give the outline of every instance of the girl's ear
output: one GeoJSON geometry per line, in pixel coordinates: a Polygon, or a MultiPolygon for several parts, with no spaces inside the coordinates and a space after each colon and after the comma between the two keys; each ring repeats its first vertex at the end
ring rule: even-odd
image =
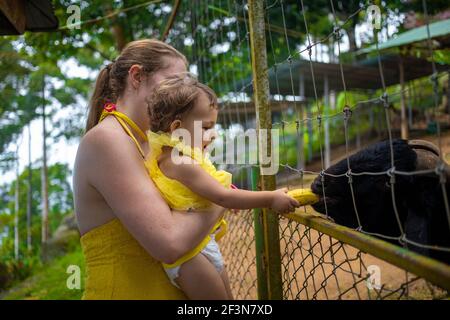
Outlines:
{"type": "Polygon", "coordinates": [[[178,120],[174,120],[170,125],[170,131],[172,132],[181,127],[181,120],[177,119],[178,120]]]}
{"type": "Polygon", "coordinates": [[[143,77],[142,72],[142,66],[136,64],[131,66],[128,72],[129,73],[129,77],[130,85],[131,85],[133,89],[138,89],[143,77]]]}

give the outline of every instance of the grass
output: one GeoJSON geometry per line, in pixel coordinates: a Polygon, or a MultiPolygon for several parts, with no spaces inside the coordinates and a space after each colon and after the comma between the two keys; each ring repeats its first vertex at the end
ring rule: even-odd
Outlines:
{"type": "Polygon", "coordinates": [[[0,299],[9,300],[80,300],[83,292],[84,269],[84,257],[79,247],[74,251],[70,252],[63,256],[54,259],[40,268],[31,276],[5,292],[0,294],[0,299]],[[81,273],[81,285],[80,289],[69,289],[66,284],[68,279],[73,273],[67,273],[67,268],[71,265],[76,265],[80,267],[81,273]]]}

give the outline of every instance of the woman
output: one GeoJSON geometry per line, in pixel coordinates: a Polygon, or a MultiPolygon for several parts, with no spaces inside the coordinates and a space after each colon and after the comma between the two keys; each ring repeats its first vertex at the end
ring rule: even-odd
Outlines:
{"type": "Polygon", "coordinates": [[[183,212],[171,211],[148,176],[143,161],[149,150],[144,132],[148,130],[147,99],[157,83],[171,75],[186,72],[187,62],[185,57],[172,47],[157,40],[140,40],[129,43],[116,60],[101,71],[97,79],[89,110],[86,132],[80,143],[75,162],[74,187],[75,210],[81,235],[81,242],[86,261],[85,299],[185,299],[184,294],[170,283],[160,263],[172,263],[191,250],[204,239],[224,212],[223,208],[213,207],[207,212],[183,212]],[[108,101],[114,102],[117,109],[104,108],[108,101]]]}

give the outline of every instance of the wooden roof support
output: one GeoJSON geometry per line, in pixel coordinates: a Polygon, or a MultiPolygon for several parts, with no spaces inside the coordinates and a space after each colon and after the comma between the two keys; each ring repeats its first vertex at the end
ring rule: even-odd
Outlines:
{"type": "Polygon", "coordinates": [[[17,0],[13,1],[5,0],[0,0],[0,10],[7,19],[18,34],[23,34],[25,30],[26,22],[25,5],[24,0],[17,0]]]}

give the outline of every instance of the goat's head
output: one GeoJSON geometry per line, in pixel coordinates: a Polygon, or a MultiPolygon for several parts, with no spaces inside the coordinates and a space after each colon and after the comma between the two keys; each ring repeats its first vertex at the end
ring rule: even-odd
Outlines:
{"type": "MultiPolygon", "coordinates": [[[[391,169],[391,154],[389,141],[384,141],[375,144],[350,156],[348,160],[344,159],[327,169],[323,175],[316,178],[311,187],[313,192],[320,196],[320,201],[313,206],[315,210],[324,213],[328,212],[329,216],[334,219],[337,223],[351,227],[358,227],[357,215],[354,208],[356,207],[361,224],[365,230],[373,232],[384,232],[394,236],[400,234],[392,203],[391,177],[387,174],[375,175],[351,175],[352,184],[349,183],[350,178],[347,174],[349,166],[353,174],[365,172],[386,172],[391,169]],[[380,221],[383,221],[383,229],[379,230],[380,221]],[[351,191],[350,185],[353,189],[353,197],[351,191]]],[[[407,141],[398,139],[393,141],[394,165],[396,170],[405,171],[412,171],[416,169],[417,153],[409,146],[407,141]]],[[[405,200],[411,187],[412,177],[406,176],[395,176],[395,199],[400,208],[399,213],[403,221],[407,213],[401,209],[401,204],[405,200]]]]}
{"type": "MultiPolygon", "coordinates": [[[[408,175],[398,174],[393,175],[388,174],[392,167],[390,146],[389,141],[379,142],[360,151],[341,161],[327,169],[324,174],[316,178],[311,187],[312,191],[320,196],[320,201],[312,206],[317,212],[326,213],[338,223],[352,228],[359,227],[355,207],[363,230],[387,236],[400,236],[400,229],[394,208],[396,208],[401,225],[408,239],[418,243],[436,245],[446,247],[450,246],[450,234],[449,225],[445,211],[445,203],[439,177],[434,170],[439,166],[439,151],[436,146],[426,141],[418,140],[408,141],[397,139],[393,141],[394,166],[395,170],[405,172],[422,171],[421,174],[408,175]],[[353,197],[349,182],[348,166],[355,175],[351,175],[353,191],[353,197]],[[372,174],[356,175],[363,172],[369,173],[384,172],[386,174],[372,174]]],[[[450,255],[440,252],[429,252],[422,247],[412,247],[412,249],[446,262],[450,263],[450,255]]],[[[450,172],[449,165],[444,165],[442,174],[447,178],[447,183],[444,187],[447,197],[450,196],[450,172]]]]}

